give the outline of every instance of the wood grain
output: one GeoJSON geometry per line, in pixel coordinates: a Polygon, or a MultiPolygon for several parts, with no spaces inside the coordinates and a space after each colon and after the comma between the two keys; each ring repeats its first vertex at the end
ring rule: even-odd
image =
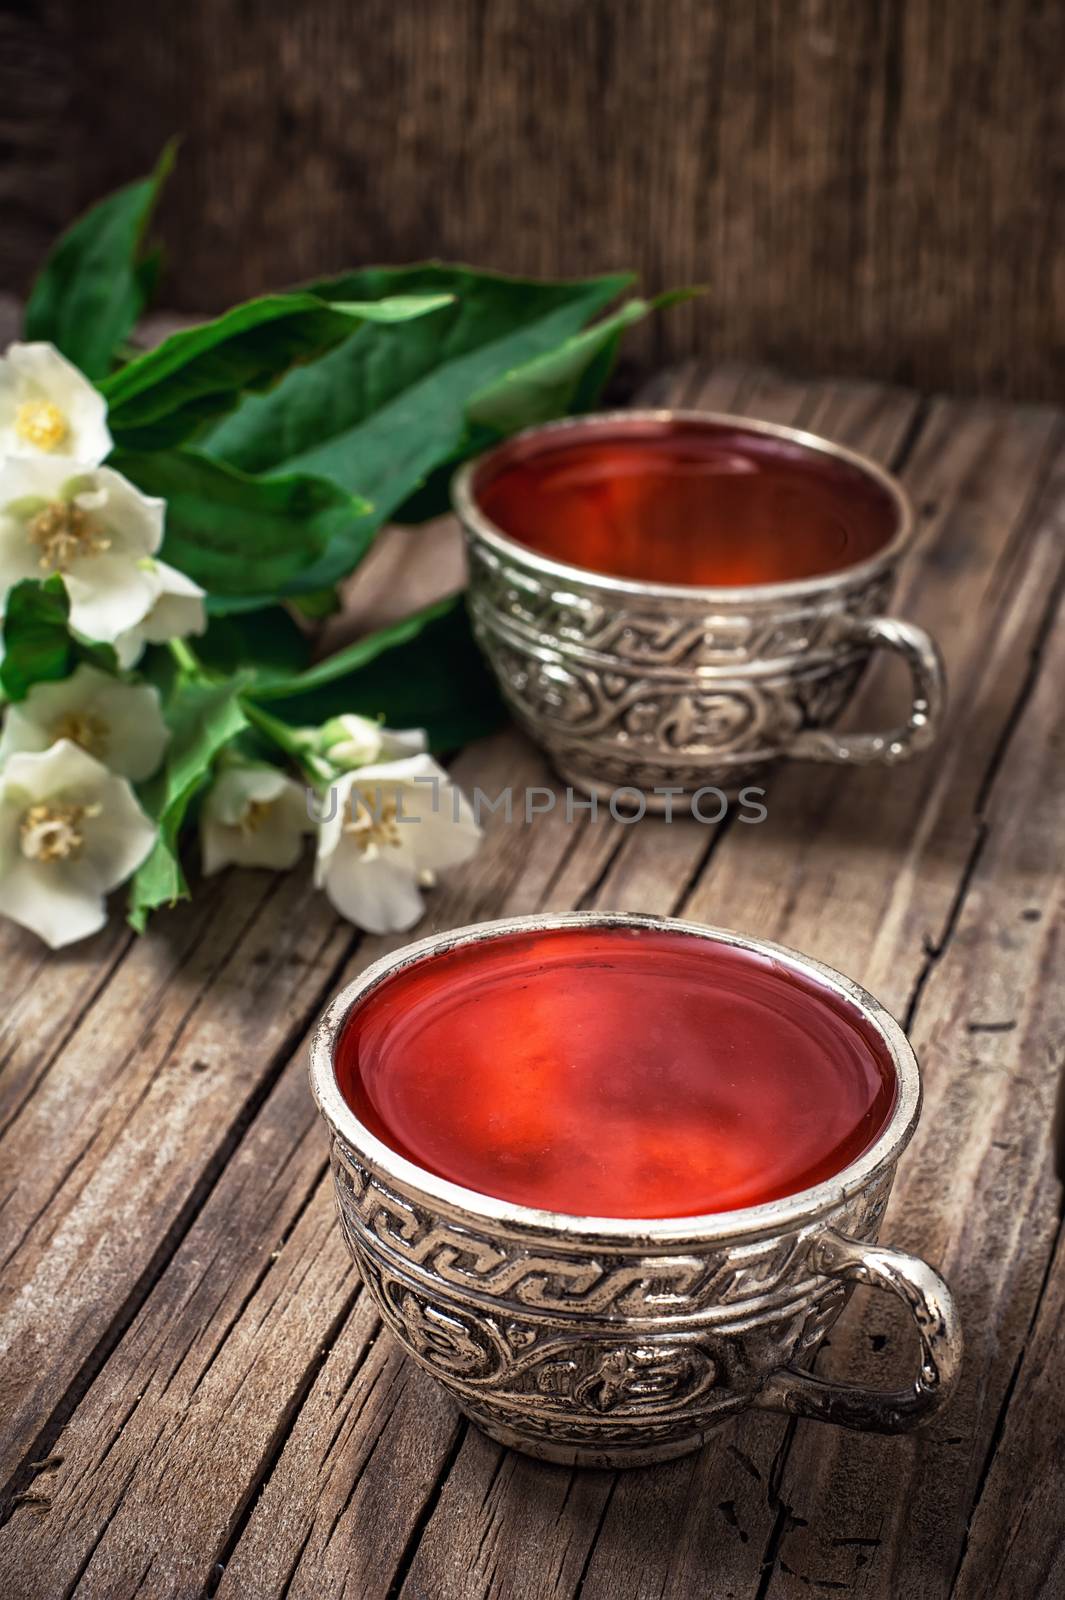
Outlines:
{"type": "MultiPolygon", "coordinates": [[[[11,1339],[7,1464],[17,1496],[0,1535],[0,1590],[22,1600],[140,1595],[305,1600],[318,1596],[617,1600],[643,1596],[753,1600],[835,1592],[934,1600],[997,1593],[1055,1597],[1063,1554],[1050,1520],[1060,1486],[1061,1185],[1054,1171],[1053,1107],[1065,1043],[1060,958],[1061,628],[1055,633],[1065,523],[1065,453],[1056,412],[937,400],[861,382],[797,383],[763,368],[690,366],[656,382],[657,398],[745,410],[822,429],[901,468],[920,512],[921,532],[903,578],[898,611],[933,627],[947,654],[953,705],[933,756],[889,775],[782,766],[769,783],[769,820],[758,826],[566,821],[562,806],[527,827],[492,819],[484,852],[433,897],[427,929],[536,908],[594,906],[678,912],[790,942],[855,974],[909,1020],[926,1071],[926,1118],[904,1163],[883,1236],[943,1264],[962,1301],[970,1352],[961,1395],[925,1435],[888,1441],[758,1414],[728,1425],[701,1455],[641,1473],[566,1472],[503,1451],[462,1422],[433,1384],[402,1358],[361,1292],[334,1224],[324,1145],[304,1083],[303,1036],[322,995],[389,946],[339,929],[299,876],[226,878],[127,952],[119,935],[97,967],[73,957],[69,991],[27,945],[10,947],[22,979],[1,1157],[11,1190],[0,1221],[12,1243],[0,1301],[0,1333],[11,1339]]],[[[880,1297],[866,1297],[834,1330],[824,1369],[890,1386],[914,1359],[909,1332],[880,1297]]],[[[551,784],[539,754],[509,732],[462,755],[456,773],[467,786],[551,784]]],[[[864,682],[850,720],[869,727],[895,718],[903,685],[878,669],[864,682]]],[[[409,552],[399,543],[382,568],[402,587],[409,552]]]]}
{"type": "MultiPolygon", "coordinates": [[[[63,1458],[16,1508],[0,1572],[21,1573],[24,1592],[50,1595],[60,1576],[84,1595],[195,1593],[208,1580],[242,1503],[265,1473],[325,1355],[329,1356],[310,1408],[299,1415],[295,1449],[325,1396],[338,1395],[323,1416],[328,1479],[335,1465],[327,1440],[342,1452],[343,1471],[361,1474],[359,1450],[374,1454],[377,1472],[393,1459],[392,1443],[428,1456],[431,1487],[439,1454],[455,1431],[455,1418],[423,1378],[400,1415],[418,1436],[412,1445],[390,1414],[415,1377],[385,1337],[372,1362],[367,1355],[378,1334],[376,1319],[362,1306],[355,1328],[338,1337],[357,1287],[335,1220],[330,1180],[324,1178],[325,1148],[306,1086],[303,1048],[296,1051],[154,1292],[49,1453],[63,1458]],[[35,1540],[52,1542],[63,1525],[61,1571],[54,1554],[46,1566],[32,1555],[35,1540]],[[425,1433],[426,1404],[441,1426],[425,1433]],[[166,1539],[159,1543],[159,1506],[165,1506],[166,1539]],[[364,1406],[364,1387],[385,1387],[364,1406]],[[41,1493],[48,1498],[47,1518],[40,1516],[41,1493]]],[[[500,817],[487,846],[453,889],[434,902],[434,919],[443,926],[511,911],[507,888],[521,878],[522,900],[549,878],[569,843],[564,827],[537,829],[531,841],[500,817]]],[[[541,759],[507,735],[464,757],[461,776],[487,787],[548,781],[541,759]]],[[[332,985],[346,981],[398,940],[364,940],[332,985]]],[[[418,1511],[415,1498],[397,1505],[392,1523],[373,1522],[380,1537],[402,1535],[418,1511]]],[[[365,1537],[359,1547],[366,1577],[380,1569],[380,1554],[365,1537]]],[[[282,1561],[291,1550],[274,1526],[269,1549],[282,1561]]],[[[208,1069],[223,1093],[226,1062],[215,1056],[208,1069]]],[[[324,1517],[331,1502],[319,1479],[313,1508],[324,1517]]],[[[264,1050],[247,1067],[263,1075],[269,1060],[264,1050]]],[[[294,1504],[279,1508],[286,1530],[292,1523],[294,1504]]],[[[259,922],[254,945],[262,949],[265,930],[259,922]]],[[[261,1008],[262,994],[244,1000],[261,1008]]],[[[301,1481],[310,1483],[300,1454],[301,1481]]]]}
{"type": "Polygon", "coordinates": [[[1061,1443],[1061,1424],[1065,1403],[1065,1237],[1061,1235],[1039,1309],[1018,1365],[1017,1380],[974,1514],[970,1520],[966,1550],[956,1586],[956,1600],[982,1600],[991,1594],[1004,1600],[1050,1600],[1065,1592],[1065,1525],[1060,1514],[1065,1488],[1061,1443]]]}
{"type": "Polygon", "coordinates": [[[18,1467],[69,1391],[99,1360],[99,1345],[132,1313],[174,1228],[183,1231],[205,1188],[209,1188],[285,1043],[307,1025],[328,988],[351,937],[301,875],[282,880],[252,873],[235,893],[232,882],[176,913],[160,937],[139,943],[66,1044],[40,1089],[8,1129],[4,1142],[5,1171],[16,1185],[3,1213],[5,1261],[0,1296],[0,1345],[4,1353],[0,1396],[6,1421],[0,1463],[4,1481],[18,1467]]]}
{"type": "MultiPolygon", "coordinates": [[[[1058,625],[1034,694],[1012,729],[987,806],[981,847],[960,907],[919,998],[911,1034],[926,1074],[923,1120],[901,1170],[884,1229],[903,1247],[927,1251],[956,1286],[967,1339],[966,1368],[956,1400],[928,1430],[893,1447],[883,1440],[855,1440],[835,1431],[825,1441],[800,1428],[781,1481],[781,1493],[800,1522],[784,1531],[776,1547],[774,1574],[766,1595],[791,1599],[803,1591],[802,1576],[862,1586],[862,1593],[892,1600],[948,1593],[962,1551],[967,1513],[990,1454],[1061,1226],[1061,1186],[1054,1171],[1052,1125],[1059,1084],[1060,996],[1065,975],[1061,937],[1065,878],[1057,845],[1065,770],[1065,723],[1056,686],[1065,660],[1057,608],[1047,618],[1058,625]],[[857,1537],[879,1541],[865,1546],[850,1542],[857,1537]]],[[[859,1321],[853,1320],[832,1339],[831,1368],[872,1378],[898,1363],[899,1336],[873,1301],[859,1321]]]]}
{"type": "Polygon", "coordinates": [[[686,352],[776,360],[804,370],[870,375],[932,388],[1058,399],[1065,351],[1061,58],[1065,49],[1065,10],[1047,0],[896,1],[835,7],[822,0],[495,0],[369,0],[290,6],[271,0],[192,0],[179,7],[145,7],[132,0],[85,0],[24,9],[7,24],[12,51],[2,120],[17,154],[9,168],[4,287],[21,289],[61,215],[149,169],[169,136],[184,135],[181,163],[165,213],[170,302],[195,311],[350,265],[441,256],[527,273],[572,274],[634,266],[652,290],[683,281],[710,284],[709,297],[657,320],[630,340],[631,358],[647,366],[686,352]]]}
{"type": "MultiPolygon", "coordinates": [[[[755,828],[731,827],[672,910],[791,943],[852,972],[903,1015],[914,1012],[932,966],[943,956],[983,830],[977,808],[1003,732],[1015,721],[1062,557],[1059,426],[1053,415],[949,404],[933,410],[915,442],[904,474],[926,523],[900,597],[901,612],[935,626],[955,686],[953,715],[933,761],[884,775],[784,768],[770,783],[768,823],[755,828]],[[1033,480],[1044,492],[1033,503],[1033,480]]],[[[646,1474],[621,1474],[602,1491],[601,1525],[563,1509],[540,1547],[536,1579],[524,1568],[509,1581],[490,1566],[490,1552],[519,1540],[523,1504],[547,1469],[523,1462],[514,1469],[522,1490],[473,1514],[462,1497],[467,1479],[453,1472],[410,1569],[410,1594],[431,1593],[446,1580],[457,1595],[467,1573],[472,1594],[553,1593],[544,1574],[555,1572],[562,1549],[584,1548],[581,1600],[622,1594],[685,1597],[712,1571],[722,1594],[753,1595],[778,1575],[782,1543],[800,1515],[785,1468],[796,1437],[808,1438],[809,1461],[846,1451],[846,1465],[832,1481],[842,1493],[857,1479],[860,1506],[887,1505],[901,1516],[909,1493],[898,1454],[924,1445],[885,1443],[757,1417],[740,1420],[699,1458],[646,1474]],[[868,1456],[878,1463],[875,1476],[854,1470],[868,1456]]],[[[647,831],[637,831],[602,882],[595,903],[657,910],[671,857],[647,831]]],[[[814,425],[811,390],[769,377],[749,381],[736,402],[762,413],[814,425]]],[[[894,1561],[893,1542],[874,1545],[865,1525],[837,1520],[831,1530],[852,1565],[846,1581],[870,1583],[894,1561]]],[[[937,1569],[922,1571],[923,1595],[945,1594],[964,1524],[964,1509],[939,1502],[937,1569]]],[[[1011,1289],[1019,1295],[1018,1316],[1052,1241],[1043,1193],[1043,1238],[1031,1241],[1026,1273],[999,1286],[1006,1306],[1011,1289]]],[[[943,1230],[923,1229],[891,1232],[899,1201],[888,1214],[884,1237],[936,1257],[943,1230]]],[[[890,1332],[901,1342],[876,1300],[846,1347],[849,1354],[890,1332]]],[[[873,679],[864,689],[851,720],[889,717],[891,689],[873,679]]],[[[472,1437],[464,1448],[483,1467],[469,1494],[486,1493],[496,1463],[472,1437]]],[[[975,1454],[986,1444],[990,1422],[971,1418],[959,1441],[975,1454]]],[[[953,1194],[934,1160],[929,1182],[941,1209],[952,1212],[953,1194]]],[[[1010,1196],[996,1221],[1005,1228],[1012,1217],[1010,1196]]],[[[971,1132],[977,1150],[987,1133],[979,1124],[971,1132]]],[[[889,1383],[880,1361],[873,1377],[889,1383]]]]}
{"type": "MultiPolygon", "coordinates": [[[[42,0],[34,5],[5,6],[0,13],[0,172],[0,214],[4,221],[4,245],[0,287],[22,291],[60,230],[68,224],[77,205],[78,145],[63,136],[69,122],[73,81],[73,55],[69,8],[65,0],[42,0]]],[[[5,346],[10,334],[0,307],[0,340],[5,346]]]]}

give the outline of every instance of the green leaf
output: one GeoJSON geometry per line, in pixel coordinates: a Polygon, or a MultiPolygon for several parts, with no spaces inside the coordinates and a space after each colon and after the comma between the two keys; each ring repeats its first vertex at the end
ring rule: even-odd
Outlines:
{"type": "Polygon", "coordinates": [[[111,646],[86,642],[71,634],[68,623],[69,601],[61,576],[55,574],[45,580],[26,579],[15,585],[8,595],[3,623],[3,656],[0,662],[0,688],[11,701],[23,700],[35,683],[60,680],[68,676],[79,662],[86,661],[108,672],[117,673],[117,660],[111,646]]]}
{"type": "Polygon", "coordinates": [[[417,491],[395,510],[395,521],[414,524],[446,514],[450,508],[450,482],[459,461],[488,449],[509,433],[562,415],[577,414],[593,409],[614,364],[621,335],[627,327],[642,319],[652,307],[642,300],[634,298],[608,318],[549,351],[510,370],[471,399],[466,408],[467,427],[453,455],[432,472],[417,491]]]}
{"type": "Polygon", "coordinates": [[[648,303],[638,298],[628,302],[612,315],[553,349],[511,370],[470,400],[466,410],[468,428],[453,456],[430,474],[421,487],[394,512],[396,522],[417,523],[446,514],[450,508],[450,483],[457,462],[489,448],[507,434],[564,415],[577,415],[595,409],[613,368],[623,331],[649,313],[703,292],[703,288],[684,288],[664,293],[648,303]]]}
{"type": "Polygon", "coordinates": [[[159,836],[154,849],[131,880],[129,896],[129,921],[138,932],[143,932],[150,912],[159,905],[172,905],[189,895],[178,853],[178,837],[191,800],[208,779],[213,761],[219,752],[248,726],[238,698],[245,684],[240,677],[219,684],[179,680],[164,713],[172,735],[164,769],[140,790],[141,803],[158,824],[159,836]]]}
{"type": "Polygon", "coordinates": [[[239,599],[243,607],[266,605],[284,595],[315,590],[320,585],[304,578],[336,536],[359,521],[365,524],[368,506],[331,482],[304,474],[258,479],[190,449],[148,453],[116,452],[111,463],[146,493],[165,498],[167,507],[162,557],[223,601],[239,599]]]}
{"type": "Polygon", "coordinates": [[[128,922],[139,933],[144,933],[151,911],[162,905],[173,907],[180,900],[189,898],[188,887],[173,840],[164,840],[160,835],[151,852],[130,881],[128,900],[128,922]]]}
{"type": "Polygon", "coordinates": [[[256,685],[255,699],[267,700],[312,692],[339,679],[346,679],[373,660],[383,652],[416,638],[431,624],[455,609],[458,603],[457,597],[452,596],[436,602],[355,642],[308,668],[295,677],[287,675],[273,679],[265,678],[256,685]]]}
{"type": "Polygon", "coordinates": [[[335,715],[351,712],[380,717],[393,728],[425,727],[433,750],[448,750],[495,730],[505,717],[498,692],[473,639],[462,597],[451,597],[366,637],[294,678],[260,682],[252,690],[255,700],[269,700],[273,713],[295,725],[316,725],[335,715]]]}
{"type": "Polygon", "coordinates": [[[260,610],[210,617],[207,632],[194,641],[196,656],[205,666],[218,673],[229,674],[244,670],[253,684],[261,677],[273,681],[289,679],[303,672],[310,658],[311,642],[284,606],[274,606],[260,610]]]}
{"type": "Polygon", "coordinates": [[[311,620],[319,620],[337,614],[342,608],[343,603],[341,595],[336,586],[328,586],[294,598],[292,603],[301,614],[311,620]]]}
{"type": "Polygon", "coordinates": [[[152,283],[150,270],[139,260],[148,223],[174,160],[174,145],[166,147],[153,174],[120,190],[93,207],[62,236],[48,258],[30,293],[25,320],[26,339],[50,341],[93,380],[107,375],[115,352],[143,312],[152,283]]]}
{"type": "Polygon", "coordinates": [[[135,273],[142,311],[153,303],[165,263],[165,253],[161,245],[145,255],[137,264],[135,273]]]}
{"type": "Polygon", "coordinates": [[[3,659],[0,665],[0,683],[6,696],[13,701],[22,700],[36,682],[60,680],[68,676],[73,664],[73,643],[68,628],[69,601],[61,578],[55,575],[43,582],[29,578],[16,584],[8,596],[3,624],[3,659]]]}
{"type": "Polygon", "coordinates": [[[173,334],[152,350],[135,358],[100,384],[109,405],[109,424],[117,445],[136,450],[164,448],[181,442],[205,421],[232,409],[244,391],[266,388],[277,381],[295,362],[313,362],[365,323],[395,324],[426,316],[447,303],[447,295],[419,294],[356,302],[346,300],[328,301],[307,291],[267,296],[239,305],[217,319],[173,334]]]}
{"type": "Polygon", "coordinates": [[[583,382],[590,369],[605,378],[599,358],[613,360],[622,331],[646,316],[652,307],[642,299],[632,299],[607,319],[569,338],[555,348],[515,367],[473,396],[467,406],[467,418],[503,436],[524,427],[550,420],[578,408],[583,382]]]}
{"type": "Polygon", "coordinates": [[[557,284],[516,279],[460,267],[433,263],[403,269],[372,269],[312,287],[323,298],[437,293],[453,296],[451,303],[404,327],[365,326],[315,364],[294,370],[267,396],[252,396],[210,432],[202,448],[250,472],[300,470],[324,476],[373,501],[373,514],[349,526],[305,578],[325,587],[352,570],[376,530],[443,463],[458,459],[470,447],[466,405],[509,372],[552,350],[578,332],[634,280],[627,274],[557,284]]]}

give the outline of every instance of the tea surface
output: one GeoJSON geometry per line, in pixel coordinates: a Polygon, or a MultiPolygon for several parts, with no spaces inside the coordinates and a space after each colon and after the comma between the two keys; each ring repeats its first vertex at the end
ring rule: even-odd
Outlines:
{"type": "Polygon", "coordinates": [[[384,982],[353,1014],[341,1039],[337,1072],[342,1091],[362,1121],[385,1143],[423,1168],[472,1190],[533,1207],[580,1215],[655,1218],[729,1211],[796,1193],[836,1174],[871,1144],[891,1114],[895,1077],[882,1042],[854,1007],[777,962],[676,932],[622,929],[564,929],[506,936],[427,960],[384,982]]]}
{"type": "Polygon", "coordinates": [[[491,521],[514,540],[552,559],[611,576],[677,585],[734,587],[797,580],[832,572],[868,559],[892,539],[897,511],[889,494],[850,462],[788,441],[731,427],[678,421],[670,423],[634,423],[622,430],[592,429],[567,442],[517,441],[476,487],[476,500],[491,521]]]}

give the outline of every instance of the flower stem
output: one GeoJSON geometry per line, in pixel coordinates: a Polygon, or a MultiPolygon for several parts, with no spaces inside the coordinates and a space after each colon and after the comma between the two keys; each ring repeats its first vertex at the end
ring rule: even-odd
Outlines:
{"type": "Polygon", "coordinates": [[[326,784],[333,781],[335,775],[332,768],[310,749],[307,736],[264,710],[245,697],[241,697],[241,706],[247,719],[279,748],[292,758],[313,784],[326,784]]]}
{"type": "Polygon", "coordinates": [[[185,640],[178,638],[171,638],[167,643],[171,655],[182,671],[194,676],[202,675],[203,670],[202,665],[185,640]]]}

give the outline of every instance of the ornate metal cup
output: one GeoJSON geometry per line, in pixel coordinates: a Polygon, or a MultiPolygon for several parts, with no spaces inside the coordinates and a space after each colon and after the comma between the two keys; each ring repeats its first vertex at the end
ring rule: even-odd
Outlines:
{"type": "Polygon", "coordinates": [[[699,1448],[720,1423],[750,1405],[860,1428],[896,1433],[923,1421],[946,1400],[957,1378],[962,1342],[951,1294],[924,1261],[875,1243],[898,1159],[914,1130],[921,1100],[917,1062],[901,1029],[865,990],[817,962],[780,947],[718,930],[649,916],[591,913],[490,923],[432,936],[374,964],[332,1002],[315,1033],[311,1064],[312,1090],[330,1131],[338,1211],[348,1245],[385,1322],[414,1359],[441,1382],[461,1407],[492,1438],[543,1459],[569,1464],[630,1466],[669,1459],[699,1448]],[[888,1122],[869,1149],[826,1183],[769,1204],[715,1215],[656,1220],[580,1217],[543,1212],[469,1191],[423,1170],[385,1146],[359,1121],[338,1088],[334,1059],[345,1022],[369,993],[396,972],[464,942],[490,940],[513,932],[581,925],[667,928],[754,951],[806,974],[857,1008],[882,1039],[896,1075],[896,1100],[888,1122]],[[899,1296],[914,1317],[921,1351],[917,1376],[904,1391],[882,1392],[817,1378],[806,1369],[856,1282],[899,1296]]]}
{"type": "Polygon", "coordinates": [[[851,764],[894,763],[911,758],[934,740],[944,703],[944,670],[934,642],[922,629],[884,614],[913,525],[911,508],[898,481],[866,457],[804,432],[743,418],[678,410],[623,411],[571,419],[528,430],[459,470],[453,482],[453,503],[466,532],[470,572],[468,599],[473,628],[516,721],[546,750],[563,779],[585,793],[607,796],[623,786],[638,789],[652,811],[670,803],[657,789],[691,793],[707,785],[733,795],[746,784],[759,782],[779,757],[851,764]],[[614,578],[544,557],[507,536],[479,509],[478,490],[502,467],[562,438],[594,431],[650,436],[677,421],[782,440],[800,451],[849,463],[892,507],[894,532],[871,558],[813,578],[747,587],[687,587],[614,578]],[[889,731],[837,735],[828,730],[847,704],[874,648],[903,656],[914,680],[907,722],[889,731]]]}

